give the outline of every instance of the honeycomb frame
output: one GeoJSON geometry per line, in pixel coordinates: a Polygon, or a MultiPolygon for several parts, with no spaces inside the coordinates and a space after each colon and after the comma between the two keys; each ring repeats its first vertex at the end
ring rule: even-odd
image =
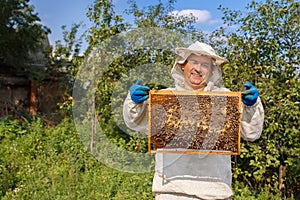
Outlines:
{"type": "Polygon", "coordinates": [[[149,127],[148,134],[148,153],[154,153],[158,152],[171,153],[196,154],[215,154],[240,155],[240,139],[241,117],[241,92],[204,92],[188,91],[166,90],[152,90],[149,92],[148,123],[149,127]]]}

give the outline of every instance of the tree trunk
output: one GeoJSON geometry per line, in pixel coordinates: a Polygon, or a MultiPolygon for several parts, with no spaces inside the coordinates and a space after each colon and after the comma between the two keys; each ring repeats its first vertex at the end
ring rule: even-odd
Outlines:
{"type": "Polygon", "coordinates": [[[37,114],[37,106],[38,102],[37,95],[37,87],[35,82],[33,81],[31,81],[30,90],[30,103],[29,114],[33,116],[37,114]]]}

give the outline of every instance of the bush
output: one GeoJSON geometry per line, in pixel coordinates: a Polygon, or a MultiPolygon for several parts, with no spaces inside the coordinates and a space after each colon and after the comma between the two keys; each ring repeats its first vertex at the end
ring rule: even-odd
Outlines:
{"type": "Polygon", "coordinates": [[[150,199],[154,197],[151,191],[152,177],[152,173],[138,174],[130,174],[117,171],[109,168],[103,165],[89,154],[84,148],[78,136],[73,123],[69,120],[64,121],[56,127],[46,127],[40,119],[34,119],[30,122],[27,121],[23,122],[7,119],[1,120],[0,127],[1,137],[0,162],[0,198],[5,199],[137,199],[150,199]]]}

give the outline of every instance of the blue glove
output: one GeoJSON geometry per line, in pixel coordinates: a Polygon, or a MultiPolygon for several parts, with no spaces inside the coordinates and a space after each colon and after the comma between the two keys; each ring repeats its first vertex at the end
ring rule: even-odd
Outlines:
{"type": "Polygon", "coordinates": [[[130,89],[130,94],[132,101],[133,101],[137,104],[139,104],[148,99],[149,96],[148,93],[150,89],[149,87],[142,85],[142,79],[139,78],[136,82],[136,83],[131,86],[130,89]]]}
{"type": "Polygon", "coordinates": [[[242,94],[242,101],[245,105],[250,106],[254,105],[256,103],[258,96],[259,92],[258,91],[253,84],[249,82],[245,82],[244,85],[245,89],[246,89],[242,94]]]}

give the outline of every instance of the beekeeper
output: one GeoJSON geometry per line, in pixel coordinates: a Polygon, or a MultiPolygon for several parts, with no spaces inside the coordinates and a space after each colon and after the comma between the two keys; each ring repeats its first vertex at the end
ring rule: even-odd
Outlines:
{"type": "MultiPolygon", "coordinates": [[[[152,189],[155,194],[155,200],[165,199],[169,200],[178,199],[225,199],[230,198],[233,194],[231,186],[232,179],[231,162],[231,155],[201,154],[170,154],[157,152],[155,156],[155,171],[152,189]]],[[[167,88],[173,90],[221,91],[230,91],[227,89],[219,86],[219,83],[222,78],[221,67],[227,60],[217,55],[212,47],[206,44],[197,41],[187,48],[176,48],[175,51],[177,55],[171,74],[175,82],[175,88],[167,88]]],[[[264,110],[256,88],[249,82],[244,83],[245,89],[242,95],[242,108],[241,135],[245,140],[254,141],[260,137],[262,130],[264,118],[264,110]]],[[[147,132],[147,103],[149,87],[143,85],[140,79],[130,87],[130,91],[124,103],[123,112],[124,121],[128,127],[134,130],[147,132]]]]}

